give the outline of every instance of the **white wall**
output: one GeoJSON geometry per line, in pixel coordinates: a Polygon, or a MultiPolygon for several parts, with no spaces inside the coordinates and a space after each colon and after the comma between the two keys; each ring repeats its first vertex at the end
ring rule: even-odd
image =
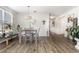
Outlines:
{"type": "Polygon", "coordinates": [[[41,14],[37,13],[39,14],[31,14],[32,18],[33,19],[29,20],[26,18],[28,16],[25,14],[17,14],[16,17],[16,22],[15,20],[16,27],[19,23],[20,24],[22,28],[30,28],[30,22],[32,22],[32,27],[36,27],[40,28],[39,35],[42,36],[48,36],[50,34],[47,34],[47,31],[49,31],[49,16],[46,14],[41,14]],[[42,23],[43,20],[47,21],[46,22],[46,24],[44,26],[42,23]]]}
{"type": "MultiPolygon", "coordinates": [[[[55,27],[51,27],[51,31],[58,34],[64,34],[66,27],[67,29],[68,24],[67,20],[68,16],[73,16],[74,13],[74,16],[79,18],[79,7],[77,7],[67,12],[62,15],[61,15],[58,17],[57,18],[55,21],[56,26],[55,27]]],[[[79,24],[79,19],[78,21],[78,26],[79,24]]]]}
{"type": "MultiPolygon", "coordinates": [[[[60,17],[56,17],[55,20],[55,26],[52,26],[52,24],[50,24],[50,31],[54,33],[58,34],[62,33],[61,24],[62,22],[60,17]]],[[[52,22],[52,21],[51,20],[51,22],[52,22]]]]}

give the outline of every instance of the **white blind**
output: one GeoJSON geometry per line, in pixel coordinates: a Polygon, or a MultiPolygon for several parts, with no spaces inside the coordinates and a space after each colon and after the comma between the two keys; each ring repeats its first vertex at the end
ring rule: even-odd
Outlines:
{"type": "Polygon", "coordinates": [[[0,10],[0,22],[2,22],[2,10],[0,10]]]}
{"type": "Polygon", "coordinates": [[[2,29],[2,10],[0,10],[0,33],[2,29]]]}
{"type": "Polygon", "coordinates": [[[11,15],[8,13],[4,12],[4,23],[11,23],[11,15]]]}

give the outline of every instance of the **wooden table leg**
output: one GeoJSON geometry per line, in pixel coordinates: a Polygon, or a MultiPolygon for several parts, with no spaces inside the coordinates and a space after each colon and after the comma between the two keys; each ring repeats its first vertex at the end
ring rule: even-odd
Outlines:
{"type": "Polygon", "coordinates": [[[21,35],[19,35],[19,44],[21,44],[21,35]]]}
{"type": "Polygon", "coordinates": [[[6,40],[6,47],[8,44],[8,40],[6,40]]]}
{"type": "Polygon", "coordinates": [[[19,32],[18,35],[19,40],[19,44],[21,44],[21,32],[19,32]]]}
{"type": "Polygon", "coordinates": [[[36,40],[36,46],[37,50],[36,48],[38,54],[38,40],[36,40]]]}
{"type": "Polygon", "coordinates": [[[21,44],[21,38],[19,38],[19,44],[21,44]]]}
{"type": "Polygon", "coordinates": [[[35,39],[36,49],[38,54],[38,39],[36,35],[35,39]]]}

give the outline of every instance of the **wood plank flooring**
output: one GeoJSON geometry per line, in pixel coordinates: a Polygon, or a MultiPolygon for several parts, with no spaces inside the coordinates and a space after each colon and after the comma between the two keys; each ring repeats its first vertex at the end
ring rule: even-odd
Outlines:
{"type": "Polygon", "coordinates": [[[63,37],[63,36],[60,35],[53,35],[53,36],[51,36],[50,38],[47,38],[47,37],[40,37],[36,45],[35,41],[33,43],[30,43],[30,42],[24,43],[23,41],[22,44],[19,44],[17,39],[11,42],[12,43],[7,46],[6,47],[0,50],[1,53],[76,53],[79,52],[79,51],[78,51],[75,49],[75,47],[71,41],[63,37]],[[37,45],[37,46],[36,46],[37,45]]]}

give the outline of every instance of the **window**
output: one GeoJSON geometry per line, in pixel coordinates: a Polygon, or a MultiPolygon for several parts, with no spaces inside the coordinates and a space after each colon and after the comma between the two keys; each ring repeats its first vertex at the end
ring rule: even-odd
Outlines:
{"type": "Polygon", "coordinates": [[[0,31],[2,31],[2,20],[3,22],[2,17],[2,10],[0,10],[0,31]]]}
{"type": "Polygon", "coordinates": [[[11,16],[8,12],[4,12],[4,23],[12,24],[11,23],[11,16]]]}
{"type": "Polygon", "coordinates": [[[0,10],[0,22],[2,22],[2,10],[0,10]]]}
{"type": "Polygon", "coordinates": [[[2,32],[8,30],[6,29],[8,25],[12,25],[12,21],[13,17],[12,19],[13,15],[11,13],[5,10],[0,8],[0,33],[4,33],[2,32]]]}

